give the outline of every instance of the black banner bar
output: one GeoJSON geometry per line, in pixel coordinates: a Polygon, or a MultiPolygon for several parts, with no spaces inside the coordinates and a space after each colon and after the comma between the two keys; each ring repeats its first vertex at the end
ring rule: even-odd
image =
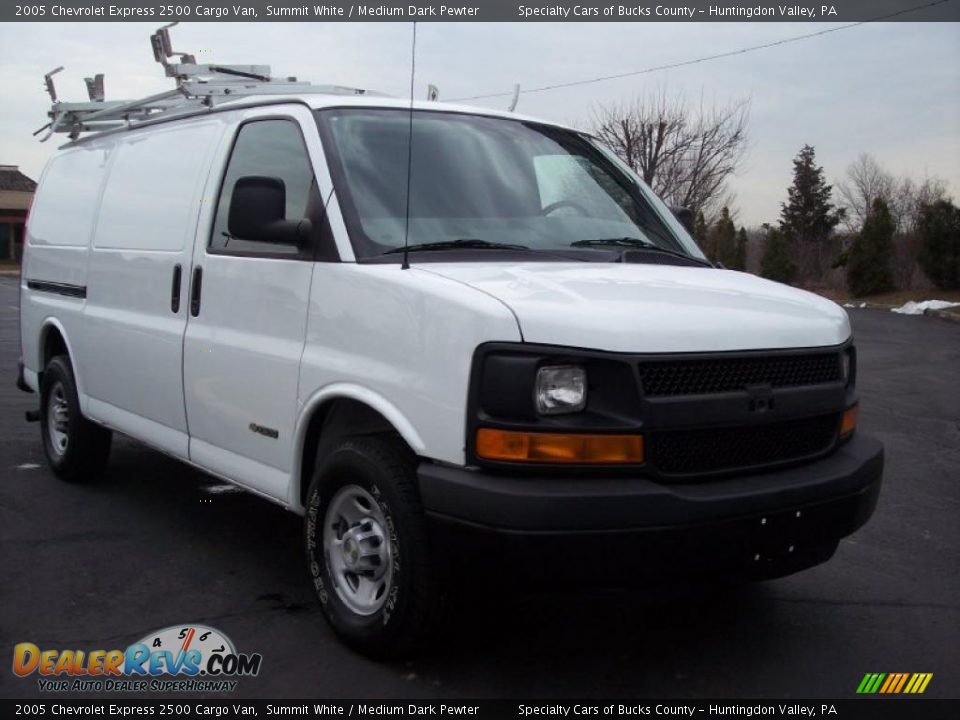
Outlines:
{"type": "Polygon", "coordinates": [[[103,700],[52,699],[16,701],[0,699],[0,718],[90,717],[141,718],[147,717],[208,718],[353,718],[360,720],[387,718],[521,718],[525,720],[605,718],[646,718],[710,720],[728,720],[732,718],[762,718],[772,720],[794,720],[816,718],[823,720],[954,720],[960,713],[960,700],[945,700],[908,698],[821,700],[591,700],[353,700],[279,700],[195,699],[181,696],[175,699],[138,700],[103,700]]]}
{"type": "Polygon", "coordinates": [[[928,22],[960,21],[960,0],[757,0],[619,0],[440,0],[370,0],[366,3],[350,0],[117,0],[27,0],[23,3],[2,3],[0,21],[42,21],[65,22],[107,21],[143,21],[165,23],[174,21],[285,22],[372,22],[395,21],[454,22],[501,22],[506,21],[539,22],[573,21],[588,22],[834,22],[895,21],[928,22]]]}

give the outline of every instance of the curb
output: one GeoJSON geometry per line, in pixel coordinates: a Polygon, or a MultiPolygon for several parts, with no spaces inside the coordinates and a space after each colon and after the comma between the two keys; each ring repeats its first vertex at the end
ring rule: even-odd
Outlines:
{"type": "MultiPolygon", "coordinates": [[[[953,322],[960,322],[960,307],[944,309],[925,309],[922,314],[924,316],[937,318],[953,322]]],[[[862,301],[863,305],[858,302],[852,307],[843,306],[845,310],[852,310],[867,309],[891,311],[893,308],[900,307],[899,305],[880,303],[866,302],[862,301]]]]}
{"type": "Polygon", "coordinates": [[[925,316],[938,318],[956,323],[960,323],[960,313],[956,312],[952,312],[948,309],[944,310],[928,309],[922,314],[925,316]]]}
{"type": "Polygon", "coordinates": [[[857,301],[849,304],[853,306],[851,307],[846,304],[840,305],[846,310],[867,309],[886,310],[891,310],[896,307],[900,307],[898,305],[865,301],[857,301]]]}

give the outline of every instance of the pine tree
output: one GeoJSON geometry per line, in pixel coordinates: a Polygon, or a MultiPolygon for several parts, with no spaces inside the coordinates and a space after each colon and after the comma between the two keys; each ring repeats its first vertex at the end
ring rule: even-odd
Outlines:
{"type": "Polygon", "coordinates": [[[748,238],[745,228],[741,226],[736,239],[736,246],[733,263],[730,265],[731,269],[746,271],[747,249],[748,238]]]}
{"type": "Polygon", "coordinates": [[[703,253],[709,257],[713,258],[712,249],[708,245],[708,227],[702,210],[698,210],[696,214],[693,231],[693,236],[698,245],[703,253]]]}
{"type": "Polygon", "coordinates": [[[780,229],[792,247],[802,266],[803,278],[808,279],[819,279],[823,272],[823,258],[831,233],[843,216],[843,210],[835,210],[831,200],[832,187],[825,182],[823,168],[816,165],[814,147],[805,144],[793,162],[793,183],[788,190],[788,202],[781,205],[780,229]]]}
{"type": "Polygon", "coordinates": [[[714,253],[713,258],[728,268],[732,268],[736,260],[736,230],[727,207],[723,207],[720,217],[711,230],[710,235],[712,248],[714,253]]]}
{"type": "Polygon", "coordinates": [[[960,208],[945,200],[941,200],[933,204],[925,206],[921,213],[919,227],[921,247],[917,258],[921,267],[936,287],[942,290],[960,289],[960,208]]]}
{"type": "Polygon", "coordinates": [[[761,275],[768,279],[784,283],[792,283],[796,277],[797,267],[791,256],[789,244],[783,233],[776,229],[767,227],[767,236],[765,242],[765,247],[761,262],[761,275]]]}
{"type": "Polygon", "coordinates": [[[852,294],[857,297],[884,292],[893,288],[892,260],[893,256],[893,237],[895,230],[895,223],[885,202],[880,199],[875,199],[860,231],[849,251],[847,262],[847,284],[852,294]]]}

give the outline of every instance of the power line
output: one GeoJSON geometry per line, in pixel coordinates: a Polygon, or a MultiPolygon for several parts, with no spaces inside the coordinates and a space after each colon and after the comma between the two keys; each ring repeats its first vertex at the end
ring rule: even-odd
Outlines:
{"type": "MultiPolygon", "coordinates": [[[[529,94],[642,75],[697,64],[788,44],[841,31],[923,10],[946,3],[953,0],[934,0],[934,1],[873,18],[815,32],[739,49],[679,62],[651,67],[646,69],[537,87],[522,91],[522,94],[529,94]]],[[[513,91],[508,91],[453,99],[449,102],[459,102],[513,96],[513,91]]]]}

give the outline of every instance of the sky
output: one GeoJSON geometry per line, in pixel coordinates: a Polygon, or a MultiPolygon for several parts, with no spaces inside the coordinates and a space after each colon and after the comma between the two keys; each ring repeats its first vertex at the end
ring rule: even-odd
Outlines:
{"type": "MultiPolygon", "coordinates": [[[[944,179],[955,200],[960,196],[960,23],[873,23],[794,43],[667,71],[520,96],[518,112],[589,129],[594,109],[657,92],[722,106],[745,98],[750,101],[748,154],[732,180],[738,222],[750,226],[777,220],[792,174],[792,160],[804,144],[812,144],[830,182],[837,183],[860,153],[869,153],[893,173],[921,180],[929,175],[944,179]]],[[[836,25],[815,23],[423,23],[418,24],[415,94],[424,98],[428,83],[439,86],[441,100],[512,90],[515,83],[528,88],[644,69],[819,31],[836,25]]],[[[107,99],[141,97],[173,87],[153,59],[148,39],[157,24],[119,23],[0,23],[0,83],[4,98],[0,124],[0,164],[15,164],[35,180],[63,135],[41,144],[31,134],[45,123],[49,102],[41,76],[60,64],[67,68],[55,78],[60,99],[86,99],[83,77],[104,71],[107,99]]],[[[312,82],[356,86],[400,96],[409,95],[412,26],[408,23],[185,23],[171,30],[175,50],[196,53],[199,62],[270,64],[275,76],[293,75],[312,82]]],[[[475,102],[481,106],[506,108],[509,97],[475,102]]]]}

